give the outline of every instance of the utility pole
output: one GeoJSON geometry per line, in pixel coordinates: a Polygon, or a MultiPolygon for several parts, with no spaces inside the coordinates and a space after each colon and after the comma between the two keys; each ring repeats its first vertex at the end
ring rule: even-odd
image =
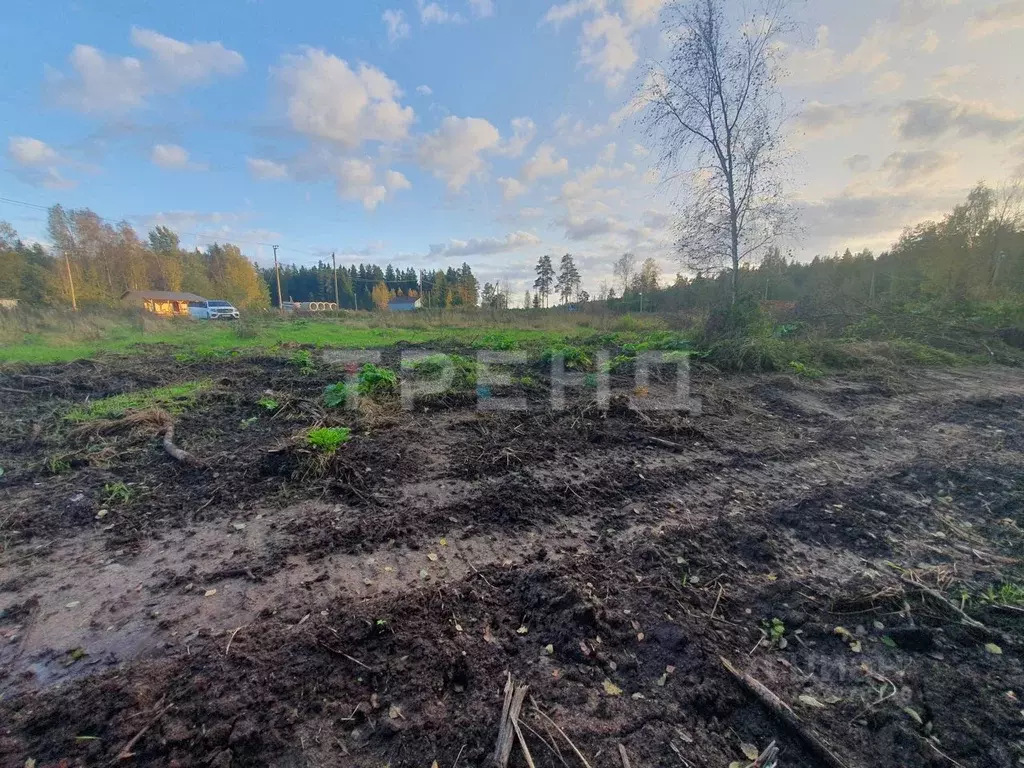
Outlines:
{"type": "Polygon", "coordinates": [[[337,268],[336,261],[336,254],[332,251],[332,259],[334,275],[335,303],[340,310],[340,304],[338,282],[337,268]]]}
{"type": "Polygon", "coordinates": [[[75,311],[77,311],[77,303],[70,262],[67,250],[65,250],[64,253],[67,272],[73,309],[75,311]]]}
{"type": "Polygon", "coordinates": [[[644,294],[642,290],[640,293],[640,310],[639,308],[640,313],[643,313],[643,308],[644,294]]]}
{"type": "Polygon", "coordinates": [[[278,245],[273,245],[274,261],[276,280],[279,305],[279,311],[283,313],[283,300],[280,277],[279,266],[277,257],[278,245]]]}

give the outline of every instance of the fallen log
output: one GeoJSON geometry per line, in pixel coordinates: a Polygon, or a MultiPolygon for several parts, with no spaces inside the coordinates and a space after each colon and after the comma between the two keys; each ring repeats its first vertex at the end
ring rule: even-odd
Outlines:
{"type": "Polygon", "coordinates": [[[812,732],[786,703],[754,677],[739,670],[724,657],[720,657],[727,671],[735,677],[743,687],[797,736],[816,757],[831,768],[852,768],[849,764],[833,752],[822,739],[812,732]]]}
{"type": "Polygon", "coordinates": [[[175,428],[173,422],[167,425],[163,438],[163,447],[168,454],[177,461],[189,466],[198,467],[203,464],[191,454],[174,444],[174,436],[175,428]]]}

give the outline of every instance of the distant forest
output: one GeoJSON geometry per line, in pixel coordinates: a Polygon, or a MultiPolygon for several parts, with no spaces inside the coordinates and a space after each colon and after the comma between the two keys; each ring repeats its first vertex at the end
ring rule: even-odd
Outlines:
{"type": "MultiPolygon", "coordinates": [[[[947,217],[908,228],[888,253],[849,252],[801,263],[785,257],[778,249],[769,249],[760,263],[742,268],[739,293],[755,299],[798,305],[804,312],[823,315],[853,306],[904,308],[925,302],[948,305],[993,302],[1024,305],[1024,190],[1019,184],[997,192],[980,183],[947,217]]],[[[79,306],[115,304],[124,291],[146,288],[190,292],[209,298],[226,299],[243,309],[267,309],[277,300],[274,268],[261,268],[244,257],[237,245],[216,243],[203,250],[182,249],[177,234],[165,227],[155,227],[143,241],[126,221],[112,225],[89,210],[66,210],[58,205],[48,211],[48,232],[53,248],[24,244],[10,225],[0,222],[0,298],[16,298],[28,304],[70,304],[72,281],[79,306]]],[[[511,297],[507,285],[479,284],[469,264],[421,271],[369,264],[338,266],[338,301],[343,309],[383,308],[392,296],[420,297],[426,307],[548,307],[551,296],[563,305],[596,306],[613,311],[701,311],[730,302],[727,273],[678,274],[670,285],[664,285],[655,262],[651,258],[639,265],[628,252],[614,263],[615,282],[603,282],[593,297],[581,288],[583,279],[571,254],[562,257],[557,272],[550,256],[540,258],[533,294],[511,297]]],[[[334,301],[335,293],[333,266],[323,261],[313,266],[282,266],[281,283],[285,301],[334,301]]]]}

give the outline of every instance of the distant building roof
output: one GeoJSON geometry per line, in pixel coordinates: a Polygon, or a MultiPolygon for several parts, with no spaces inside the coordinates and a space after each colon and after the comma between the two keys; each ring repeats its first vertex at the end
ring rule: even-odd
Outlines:
{"type": "Polygon", "coordinates": [[[149,300],[172,301],[206,301],[201,297],[191,293],[167,291],[155,290],[141,290],[137,291],[128,291],[121,295],[121,301],[140,301],[149,300]]]}
{"type": "Polygon", "coordinates": [[[420,298],[406,297],[395,297],[390,299],[389,305],[394,304],[415,304],[420,298]]]}

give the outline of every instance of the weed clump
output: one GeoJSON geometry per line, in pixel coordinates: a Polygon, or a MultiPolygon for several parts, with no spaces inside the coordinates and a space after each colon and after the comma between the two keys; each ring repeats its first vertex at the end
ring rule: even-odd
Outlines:
{"type": "Polygon", "coordinates": [[[351,429],[346,427],[320,427],[309,432],[307,438],[308,445],[320,454],[331,455],[336,453],[340,447],[351,440],[351,429]]]}
{"type": "Polygon", "coordinates": [[[307,350],[296,350],[289,359],[289,363],[293,366],[297,368],[302,375],[310,375],[315,372],[316,366],[311,353],[307,350]]]}
{"type": "Polygon", "coordinates": [[[415,375],[430,380],[437,380],[450,370],[452,376],[450,389],[454,391],[464,391],[476,389],[477,383],[477,362],[469,358],[459,355],[434,354],[414,362],[411,367],[415,375]]]}
{"type": "Polygon", "coordinates": [[[322,398],[326,406],[330,408],[336,408],[344,406],[348,398],[350,386],[344,382],[338,382],[325,388],[322,398]]]}
{"type": "Polygon", "coordinates": [[[150,409],[162,409],[171,414],[179,414],[193,407],[199,394],[210,386],[209,382],[201,381],[194,381],[164,387],[140,390],[97,400],[85,405],[75,407],[65,414],[65,420],[79,423],[99,420],[120,418],[130,411],[138,411],[150,409]]]}
{"type": "Polygon", "coordinates": [[[398,390],[398,379],[395,373],[389,369],[368,362],[360,370],[357,387],[359,394],[364,396],[375,397],[394,395],[398,390]]]}
{"type": "Polygon", "coordinates": [[[547,349],[544,353],[542,359],[545,364],[551,364],[552,361],[560,356],[564,361],[564,365],[567,370],[587,370],[591,368],[593,364],[592,360],[585,350],[576,346],[561,346],[547,349]]]}

